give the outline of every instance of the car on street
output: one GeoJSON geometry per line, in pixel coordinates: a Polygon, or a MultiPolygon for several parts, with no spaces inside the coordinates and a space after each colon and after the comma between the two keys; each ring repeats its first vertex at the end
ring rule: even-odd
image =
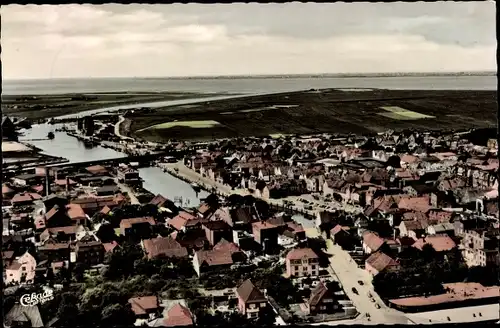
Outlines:
{"type": "Polygon", "coordinates": [[[375,304],[375,307],[378,309],[380,309],[380,305],[378,304],[379,303],[375,304]]]}
{"type": "Polygon", "coordinates": [[[370,299],[371,302],[375,302],[375,299],[374,298],[370,298],[370,299]]]}
{"type": "Polygon", "coordinates": [[[372,294],[369,292],[368,295],[368,297],[373,298],[372,294]]]}
{"type": "Polygon", "coordinates": [[[352,289],[352,292],[358,295],[358,292],[356,288],[354,286],[352,289]]]}
{"type": "Polygon", "coordinates": [[[359,280],[358,283],[359,285],[363,286],[364,285],[363,281],[359,280]]]}

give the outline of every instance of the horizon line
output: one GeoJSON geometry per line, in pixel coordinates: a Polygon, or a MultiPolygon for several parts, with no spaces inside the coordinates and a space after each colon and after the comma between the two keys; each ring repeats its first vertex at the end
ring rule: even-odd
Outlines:
{"type": "Polygon", "coordinates": [[[65,80],[88,79],[195,79],[240,78],[274,78],[278,77],[282,78],[297,77],[373,77],[416,76],[467,76],[489,76],[498,74],[496,70],[484,70],[482,71],[473,71],[425,72],[398,72],[354,73],[310,73],[288,74],[284,73],[276,74],[233,74],[207,75],[163,76],[145,76],[111,77],[59,77],[37,78],[5,78],[1,81],[54,80],[65,80]]]}

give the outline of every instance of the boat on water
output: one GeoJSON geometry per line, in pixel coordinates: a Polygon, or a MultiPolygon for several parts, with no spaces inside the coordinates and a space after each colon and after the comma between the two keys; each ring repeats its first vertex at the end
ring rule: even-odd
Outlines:
{"type": "Polygon", "coordinates": [[[47,137],[50,141],[51,140],[55,138],[55,134],[53,132],[49,132],[47,135],[47,137]]]}
{"type": "Polygon", "coordinates": [[[197,192],[199,192],[201,189],[200,185],[198,183],[194,182],[192,184],[191,182],[191,187],[197,192]]]}

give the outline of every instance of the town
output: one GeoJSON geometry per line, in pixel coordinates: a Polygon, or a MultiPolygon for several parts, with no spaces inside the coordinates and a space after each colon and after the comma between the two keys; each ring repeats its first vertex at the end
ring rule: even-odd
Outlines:
{"type": "Polygon", "coordinates": [[[121,135],[117,125],[99,121],[96,133],[92,118],[80,120],[75,129],[65,129],[68,135],[131,155],[117,159],[71,163],[62,158],[47,159],[45,155],[35,155],[30,143],[17,140],[18,129],[9,118],[2,119],[4,164],[2,191],[4,302],[7,326],[27,324],[31,327],[144,325],[152,327],[172,327],[234,325],[343,324],[420,324],[498,321],[499,212],[498,207],[498,140],[483,138],[478,130],[462,132],[389,131],[370,136],[324,134],[223,139],[201,142],[172,141],[165,145],[141,142],[121,135]],[[186,182],[197,192],[204,191],[208,194],[195,206],[145,190],[138,167],[157,166],[166,174],[186,182]],[[54,296],[48,302],[21,304],[22,295],[36,293],[54,296]]]}

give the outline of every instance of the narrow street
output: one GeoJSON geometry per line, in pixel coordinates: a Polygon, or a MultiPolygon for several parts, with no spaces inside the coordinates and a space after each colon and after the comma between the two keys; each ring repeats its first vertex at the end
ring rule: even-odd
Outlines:
{"type": "Polygon", "coordinates": [[[132,204],[136,205],[136,204],[140,205],[141,204],[135,195],[132,189],[129,187],[119,182],[117,178],[115,178],[115,182],[120,189],[125,192],[127,192],[128,195],[132,204]]]}

